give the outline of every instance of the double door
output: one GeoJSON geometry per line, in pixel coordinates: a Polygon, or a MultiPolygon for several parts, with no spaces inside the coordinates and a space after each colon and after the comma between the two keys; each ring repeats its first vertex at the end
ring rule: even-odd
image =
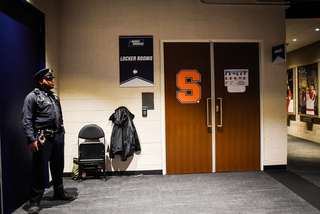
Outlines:
{"type": "Polygon", "coordinates": [[[166,135],[166,168],[167,174],[199,173],[256,170],[260,170],[260,109],[259,86],[259,43],[212,43],[208,42],[198,43],[175,43],[169,42],[164,44],[165,105],[166,135]]]}

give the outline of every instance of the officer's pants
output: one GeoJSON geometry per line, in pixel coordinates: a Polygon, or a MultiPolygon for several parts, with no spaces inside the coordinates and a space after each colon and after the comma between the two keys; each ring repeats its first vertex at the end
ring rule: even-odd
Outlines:
{"type": "Polygon", "coordinates": [[[31,192],[30,203],[40,203],[41,200],[45,191],[46,175],[49,160],[50,162],[50,168],[54,190],[54,196],[61,196],[64,192],[63,183],[62,176],[63,178],[64,160],[64,135],[65,134],[61,133],[53,135],[53,137],[47,136],[44,144],[39,147],[39,151],[33,153],[33,169],[32,167],[33,180],[31,192]]]}

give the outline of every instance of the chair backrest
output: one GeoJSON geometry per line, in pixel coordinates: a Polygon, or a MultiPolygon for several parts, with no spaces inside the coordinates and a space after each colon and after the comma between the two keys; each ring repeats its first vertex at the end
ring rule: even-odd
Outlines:
{"type": "Polygon", "coordinates": [[[101,127],[95,124],[91,124],[84,126],[80,131],[78,137],[84,139],[97,139],[105,137],[104,132],[101,127]]]}
{"type": "Polygon", "coordinates": [[[84,144],[86,143],[80,144],[79,149],[79,156],[80,160],[83,159],[104,159],[105,155],[105,148],[104,144],[100,142],[95,142],[97,143],[84,144]]]}

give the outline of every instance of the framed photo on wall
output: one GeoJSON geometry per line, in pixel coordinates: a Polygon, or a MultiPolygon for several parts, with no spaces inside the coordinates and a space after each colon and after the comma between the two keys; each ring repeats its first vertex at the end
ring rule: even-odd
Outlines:
{"type": "Polygon", "coordinates": [[[311,64],[298,67],[298,98],[299,114],[303,115],[314,116],[318,116],[318,67],[318,63],[315,63],[311,64]]]}
{"type": "Polygon", "coordinates": [[[294,68],[290,68],[292,69],[287,69],[287,114],[293,114],[295,113],[294,109],[294,99],[295,95],[294,88],[294,68]]]}

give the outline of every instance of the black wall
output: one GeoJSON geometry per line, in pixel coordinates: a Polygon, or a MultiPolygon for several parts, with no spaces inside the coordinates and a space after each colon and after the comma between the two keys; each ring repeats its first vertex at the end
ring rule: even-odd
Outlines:
{"type": "Polygon", "coordinates": [[[295,19],[314,18],[319,18],[320,16],[319,10],[320,6],[320,1],[318,0],[290,0],[290,6],[287,10],[286,8],[286,19],[295,19]]]}
{"type": "Polygon", "coordinates": [[[0,4],[0,90],[0,116],[1,120],[0,125],[1,145],[2,177],[3,207],[4,213],[10,213],[19,207],[28,200],[31,183],[31,162],[32,154],[27,145],[23,130],[21,124],[21,112],[25,96],[37,85],[32,78],[35,73],[45,66],[44,25],[44,14],[34,8],[28,3],[21,1],[11,0],[9,1],[2,1],[0,4]]]}

